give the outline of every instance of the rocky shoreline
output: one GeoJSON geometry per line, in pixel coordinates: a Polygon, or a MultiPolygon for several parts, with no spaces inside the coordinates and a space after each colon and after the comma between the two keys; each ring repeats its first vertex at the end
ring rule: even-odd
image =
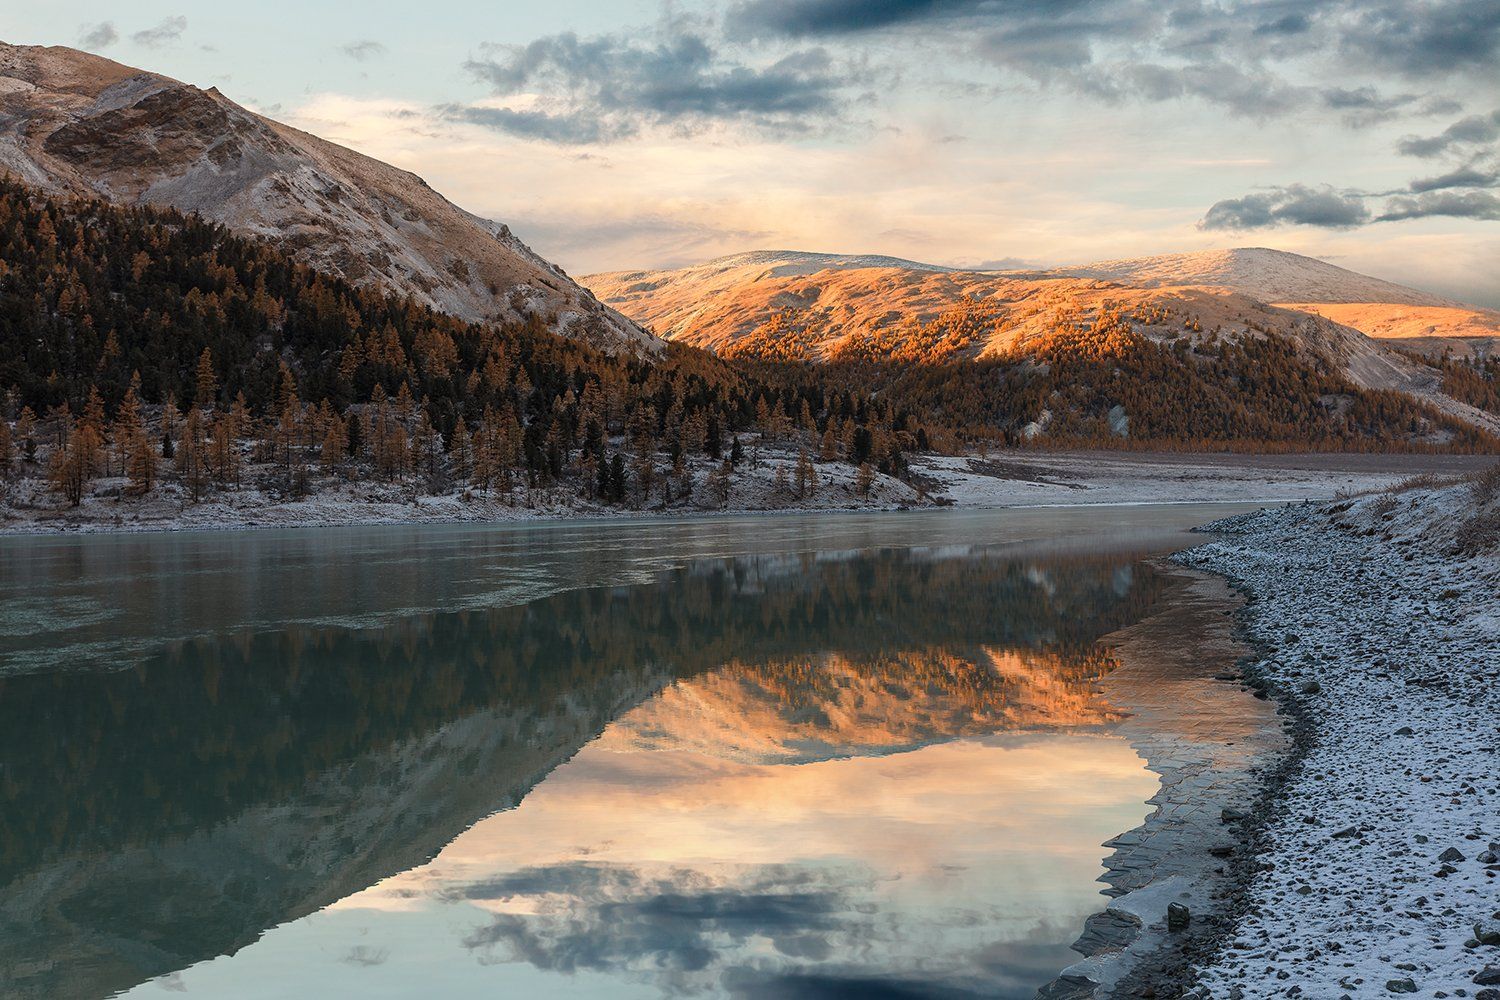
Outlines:
{"type": "Polygon", "coordinates": [[[1121,664],[1101,682],[1109,702],[1131,714],[1118,730],[1161,777],[1161,787],[1148,803],[1157,807],[1142,825],[1105,843],[1114,852],[1104,860],[1107,908],[1089,919],[1074,949],[1086,957],[1038,992],[1039,1000],[1178,996],[1191,980],[1191,967],[1215,949],[1242,913],[1244,893],[1256,866],[1258,830],[1274,793],[1297,756],[1298,741],[1275,704],[1261,696],[1255,676],[1241,672],[1253,659],[1237,635],[1235,614],[1245,603],[1218,576],[1161,565],[1174,579],[1158,613],[1101,640],[1114,650],[1121,664]]]}
{"type": "Polygon", "coordinates": [[[1174,984],[1183,996],[1237,1000],[1280,997],[1381,997],[1400,994],[1500,999],[1500,700],[1493,673],[1500,642],[1500,557],[1495,473],[1448,485],[1425,483],[1361,498],[1243,515],[1209,526],[1221,539],[1174,557],[1182,565],[1221,574],[1247,597],[1242,625],[1257,649],[1246,673],[1288,712],[1299,748],[1257,818],[1257,859],[1241,900],[1242,913],[1212,952],[1195,959],[1174,984]]]}
{"type": "Polygon", "coordinates": [[[1418,996],[1500,1000],[1500,690],[1493,680],[1500,639],[1500,472],[1453,482],[1419,482],[1363,497],[1245,514],[1205,527],[1219,538],[1171,558],[1187,575],[1157,615],[1110,637],[1123,663],[1108,679],[1110,700],[1135,714],[1124,734],[1163,778],[1154,813],[1143,826],[1110,842],[1106,894],[1117,898],[1087,926],[1075,948],[1089,956],[1039,993],[1043,998],[1183,997],[1201,1000],[1418,996]],[[1163,725],[1204,720],[1211,732],[1235,709],[1266,726],[1270,712],[1280,741],[1262,738],[1258,763],[1236,773],[1211,770],[1213,740],[1186,740],[1163,725]],[[1158,709],[1162,672],[1212,677],[1222,685],[1217,697],[1158,709]],[[1188,923],[1169,929],[1166,910],[1170,903],[1188,906],[1188,923]],[[1205,823],[1205,810],[1221,810],[1216,824],[1205,823]],[[1232,622],[1233,653],[1223,645],[1232,622]]]}

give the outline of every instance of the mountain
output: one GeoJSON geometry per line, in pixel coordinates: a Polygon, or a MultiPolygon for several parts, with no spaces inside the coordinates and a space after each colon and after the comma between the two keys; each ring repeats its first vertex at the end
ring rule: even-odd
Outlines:
{"type": "Polygon", "coordinates": [[[1479,308],[1348,270],[1311,257],[1265,248],[1242,248],[1099,262],[1081,267],[1062,268],[1053,273],[1102,279],[1142,288],[1195,286],[1242,293],[1260,301],[1319,315],[1394,346],[1436,355],[1445,352],[1490,356],[1500,344],[1500,311],[1479,308]]]}
{"type": "Polygon", "coordinates": [[[470,322],[518,320],[534,312],[559,332],[604,350],[657,351],[654,339],[528,248],[505,227],[462,210],[434,191],[419,177],[249,111],[221,94],[65,47],[0,45],[0,172],[55,194],[172,208],[198,214],[241,233],[272,239],[306,264],[361,285],[374,284],[470,322]]]}
{"type": "Polygon", "coordinates": [[[1314,258],[1267,248],[1239,248],[1097,262],[1085,266],[1060,268],[1048,273],[1088,278],[1097,278],[1138,288],[1197,286],[1237,292],[1267,303],[1313,302],[1328,303],[1387,303],[1417,306],[1452,307],[1460,304],[1441,297],[1351,271],[1314,258]]]}
{"type": "Polygon", "coordinates": [[[1154,344],[1200,346],[1211,342],[1279,337],[1357,388],[1403,392],[1490,433],[1500,432],[1500,418],[1448,396],[1439,370],[1389,350],[1360,331],[1305,305],[1272,305],[1283,296],[1317,296],[1329,308],[1367,308],[1368,299],[1401,299],[1400,309],[1458,309],[1446,300],[1293,254],[1257,249],[1167,256],[1044,271],[987,272],[943,269],[894,259],[758,252],[673,271],[610,273],[585,278],[602,298],[668,339],[708,348],[726,357],[786,361],[841,361],[938,364],[999,359],[1035,353],[1059,335],[1117,320],[1154,344]]]}

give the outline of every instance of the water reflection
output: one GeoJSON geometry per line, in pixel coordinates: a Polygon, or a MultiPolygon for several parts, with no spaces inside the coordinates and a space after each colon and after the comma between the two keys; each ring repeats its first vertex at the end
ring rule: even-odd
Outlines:
{"type": "MultiPolygon", "coordinates": [[[[390,971],[404,951],[464,952],[465,966],[437,966],[447,995],[486,991],[484,971],[573,972],[566,994],[601,976],[607,996],[625,995],[621,975],[645,992],[724,990],[742,996],[835,995],[866,975],[884,983],[902,963],[919,974],[890,988],[986,990],[1072,936],[1078,906],[1026,908],[1020,878],[1067,880],[1092,897],[1099,841],[1140,819],[1139,762],[1112,741],[1083,732],[1110,720],[1090,684],[1109,664],[1091,645],[1096,637],[1141,616],[1160,584],[1129,557],[1017,559],[979,547],[703,559],[660,573],[650,585],[569,590],[521,605],[418,614],[373,629],[311,624],[174,641],[121,672],[36,672],[0,679],[0,976],[16,997],[98,997],[251,945],[265,929],[306,916],[341,927],[360,914],[393,912],[402,934],[340,943],[338,969],[390,971]],[[1049,873],[1042,850],[1060,822],[1077,825],[1075,866],[1049,873]],[[425,913],[458,904],[485,917],[436,931],[425,913]],[[953,849],[917,872],[905,864],[945,837],[953,849]],[[1059,788],[1087,796],[1114,785],[1097,816],[1059,788]],[[956,880],[975,891],[957,910],[949,903],[956,880]],[[1020,730],[1070,731],[1039,744],[1020,730]]],[[[237,973],[210,995],[254,995],[254,979],[237,973]]],[[[293,923],[244,953],[247,959],[305,928],[293,923]]],[[[315,993],[313,975],[265,995],[315,993]]],[[[558,987],[509,979],[522,996],[558,987]]],[[[361,980],[374,994],[400,979],[361,980]]]]}

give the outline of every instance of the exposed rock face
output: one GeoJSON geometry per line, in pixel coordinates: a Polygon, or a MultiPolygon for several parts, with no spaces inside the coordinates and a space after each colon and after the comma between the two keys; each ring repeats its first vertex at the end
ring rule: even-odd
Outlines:
{"type": "Polygon", "coordinates": [[[660,343],[529,249],[503,226],[467,213],[437,194],[419,177],[253,113],[220,94],[64,47],[0,45],[0,171],[54,193],[192,211],[241,232],[272,239],[306,263],[359,284],[376,284],[468,321],[516,320],[535,313],[556,331],[609,351],[657,352],[660,343]]]}

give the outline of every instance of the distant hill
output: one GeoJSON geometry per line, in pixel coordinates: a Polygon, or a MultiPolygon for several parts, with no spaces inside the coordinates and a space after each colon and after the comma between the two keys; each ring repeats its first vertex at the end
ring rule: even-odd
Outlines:
{"type": "Polygon", "coordinates": [[[1209,287],[1238,292],[1267,303],[1310,302],[1335,303],[1397,303],[1407,305],[1450,307],[1460,305],[1452,300],[1342,268],[1319,259],[1267,248],[1238,248],[1096,262],[1085,266],[1057,268],[1051,274],[1102,279],[1139,288],[1187,286],[1209,287]]]}
{"type": "MultiPolygon", "coordinates": [[[[1404,392],[1492,433],[1500,431],[1500,419],[1448,396],[1438,370],[1388,350],[1357,329],[1306,304],[1276,306],[1280,298],[1320,296],[1333,304],[1402,301],[1401,310],[1450,311],[1460,308],[1443,299],[1300,256],[1272,250],[1248,249],[1156,257],[1053,270],[987,272],[945,269],[891,258],[762,251],[669,271],[618,272],[585,278],[602,298],[666,338],[708,348],[724,356],[784,361],[855,361],[928,365],[1035,354],[1061,331],[1074,332],[1113,316],[1154,344],[1197,344],[1218,339],[1280,337],[1361,388],[1404,392]]],[[[1376,309],[1368,304],[1336,308],[1376,309]]]]}
{"type": "Polygon", "coordinates": [[[554,330],[604,350],[658,351],[652,338],[528,248],[505,227],[457,208],[415,175],[248,111],[221,94],[65,47],[0,45],[0,172],[55,194],[100,198],[123,205],[146,204],[196,213],[244,234],[272,239],[302,262],[360,285],[373,284],[468,321],[518,321],[535,312],[554,330]]]}
{"type": "Polygon", "coordinates": [[[1398,347],[1437,355],[1449,350],[1457,355],[1491,356],[1500,344],[1500,312],[1471,306],[1413,288],[1365,275],[1311,257],[1265,248],[1244,248],[1099,262],[1081,267],[1062,268],[1051,273],[1103,279],[1142,288],[1191,286],[1221,289],[1244,294],[1261,301],[1319,315],[1398,347]]]}

